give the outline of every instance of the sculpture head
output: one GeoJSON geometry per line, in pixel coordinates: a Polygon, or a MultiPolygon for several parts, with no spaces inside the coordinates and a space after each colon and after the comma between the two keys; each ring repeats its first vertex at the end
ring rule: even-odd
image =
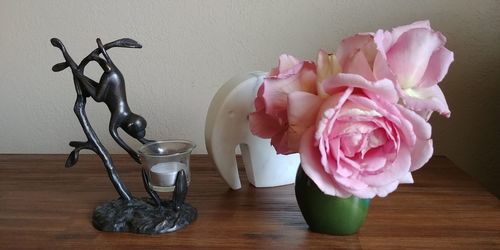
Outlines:
{"type": "Polygon", "coordinates": [[[147,123],[145,119],[137,114],[132,113],[128,116],[127,116],[120,127],[128,134],[134,138],[139,139],[143,138],[144,137],[146,133],[145,129],[147,125],[147,123]]]}

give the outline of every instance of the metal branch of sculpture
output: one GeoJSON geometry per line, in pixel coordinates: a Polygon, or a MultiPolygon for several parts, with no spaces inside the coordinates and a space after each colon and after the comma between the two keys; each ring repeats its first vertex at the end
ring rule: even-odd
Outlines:
{"type": "MultiPolygon", "coordinates": [[[[163,211],[164,219],[153,214],[157,211],[132,196],[130,192],[119,177],[110,154],[100,141],[90,123],[85,110],[87,97],[91,97],[97,102],[104,102],[111,113],[109,125],[109,131],[112,137],[136,162],[141,163],[138,153],[123,141],[117,131],[118,127],[143,144],[154,142],[145,138],[147,122],[144,118],[132,112],[127,102],[124,77],[108,55],[107,50],[115,47],[132,48],[143,48],[138,42],[128,38],[120,39],[103,45],[100,39],[96,40],[98,47],[87,56],[78,64],[72,59],[62,42],[56,38],[51,38],[51,44],[60,49],[66,61],[57,64],[52,67],[53,72],[59,72],[69,67],[73,75],[73,80],[77,95],[74,107],[74,111],[82,127],[87,138],[87,142],[73,141],[69,143],[74,149],[68,156],[65,167],[72,167],[77,163],[80,151],[85,149],[93,151],[101,158],[110,179],[121,199],[97,208],[94,214],[94,226],[103,231],[126,231],[142,233],[160,233],[174,231],[188,224],[196,218],[196,209],[184,203],[187,191],[187,181],[184,171],[180,171],[177,178],[172,200],[169,204],[161,200],[156,192],[150,188],[147,171],[142,168],[142,178],[146,191],[160,210],[166,207],[172,208],[170,212],[163,211]],[[135,202],[136,207],[141,210],[141,216],[148,218],[140,225],[130,227],[126,225],[116,225],[115,221],[124,221],[120,218],[109,219],[108,212],[115,216],[113,211],[108,211],[121,206],[126,211],[135,202]],[[103,71],[100,80],[96,82],[84,74],[85,67],[92,61],[97,62],[103,71]],[[184,211],[184,221],[179,221],[179,211],[184,211]]],[[[131,220],[132,213],[122,215],[131,220]]]]}

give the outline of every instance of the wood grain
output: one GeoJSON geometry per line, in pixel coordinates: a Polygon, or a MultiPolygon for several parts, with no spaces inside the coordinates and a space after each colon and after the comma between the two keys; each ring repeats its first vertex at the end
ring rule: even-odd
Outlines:
{"type": "MultiPolygon", "coordinates": [[[[366,222],[358,234],[351,236],[330,236],[310,232],[301,215],[295,200],[293,185],[257,189],[249,185],[244,176],[244,171],[240,171],[243,187],[237,191],[230,190],[217,173],[205,155],[192,156],[192,180],[187,201],[199,210],[199,219],[185,229],[175,233],[155,236],[120,233],[105,233],[94,230],[90,222],[93,209],[99,204],[117,197],[97,156],[91,155],[82,155],[79,163],[72,169],[64,169],[65,155],[0,155],[0,249],[172,249],[185,248],[240,249],[244,248],[265,249],[483,249],[500,249],[500,201],[443,157],[434,157],[425,167],[414,174],[416,184],[400,186],[398,190],[385,198],[377,198],[372,201],[366,222]]],[[[135,196],[147,196],[142,187],[139,166],[123,155],[115,155],[114,159],[120,175],[135,196]]]]}

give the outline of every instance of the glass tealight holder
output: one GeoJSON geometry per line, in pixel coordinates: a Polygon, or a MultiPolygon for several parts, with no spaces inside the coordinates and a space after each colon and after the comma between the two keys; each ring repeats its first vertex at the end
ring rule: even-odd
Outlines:
{"type": "Polygon", "coordinates": [[[170,192],[174,191],[177,174],[179,171],[184,170],[187,180],[188,186],[191,180],[190,165],[190,157],[192,150],[197,146],[190,141],[184,140],[166,140],[164,141],[157,141],[145,144],[139,150],[144,170],[145,168],[148,178],[148,183],[151,189],[158,192],[170,192]]]}

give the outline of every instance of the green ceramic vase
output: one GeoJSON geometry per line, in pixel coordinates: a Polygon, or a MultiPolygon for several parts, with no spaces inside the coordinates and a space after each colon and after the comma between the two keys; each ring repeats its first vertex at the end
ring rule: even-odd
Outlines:
{"type": "Polygon", "coordinates": [[[304,218],[309,226],[311,231],[321,233],[335,235],[348,235],[356,233],[364,223],[368,210],[370,199],[363,199],[352,196],[349,198],[341,198],[324,194],[316,185],[305,173],[300,166],[297,173],[295,185],[295,192],[297,201],[304,218]]]}

